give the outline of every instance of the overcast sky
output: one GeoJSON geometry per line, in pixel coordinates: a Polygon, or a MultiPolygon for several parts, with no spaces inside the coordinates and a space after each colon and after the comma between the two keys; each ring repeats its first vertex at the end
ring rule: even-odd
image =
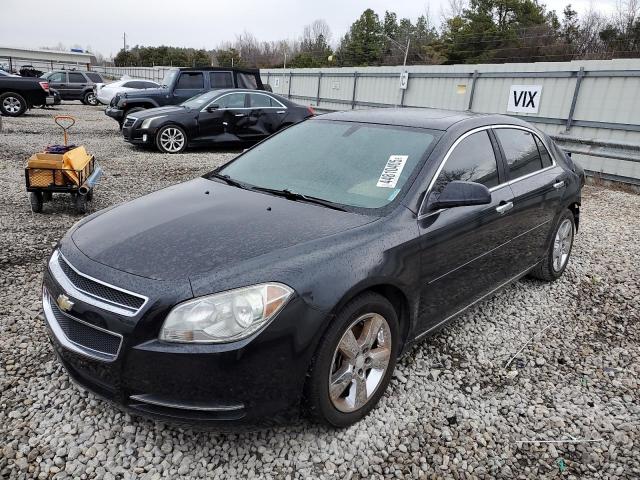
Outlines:
{"type": "MultiPolygon", "coordinates": [[[[212,49],[224,41],[231,41],[245,30],[254,34],[258,40],[274,40],[300,37],[304,25],[316,19],[325,19],[331,27],[334,45],[364,9],[371,8],[382,17],[385,10],[395,11],[399,16],[414,19],[429,10],[434,21],[440,23],[442,7],[447,5],[447,0],[270,0],[237,0],[233,1],[197,0],[159,0],[147,1],[125,0],[64,0],[52,3],[42,0],[0,0],[0,18],[12,20],[0,22],[0,45],[37,48],[56,45],[60,42],[67,47],[79,43],[84,49],[88,46],[108,57],[116,54],[123,44],[123,32],[127,32],[127,44],[131,46],[138,44],[148,46],[165,45],[212,49]]],[[[594,7],[606,13],[612,12],[616,0],[599,0],[594,7]]],[[[546,0],[547,7],[558,11],[559,17],[568,0],[546,0]]],[[[589,9],[590,0],[570,0],[575,9],[582,13],[589,9]]]]}

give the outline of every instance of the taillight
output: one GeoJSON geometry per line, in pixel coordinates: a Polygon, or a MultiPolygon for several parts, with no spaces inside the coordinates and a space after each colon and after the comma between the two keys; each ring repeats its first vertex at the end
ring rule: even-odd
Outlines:
{"type": "Polygon", "coordinates": [[[311,107],[313,106],[308,106],[307,108],[308,110],[311,115],[315,115],[315,110],[311,107]]]}
{"type": "Polygon", "coordinates": [[[45,92],[49,93],[49,83],[45,81],[44,81],[39,82],[39,83],[41,87],[45,92]]]}

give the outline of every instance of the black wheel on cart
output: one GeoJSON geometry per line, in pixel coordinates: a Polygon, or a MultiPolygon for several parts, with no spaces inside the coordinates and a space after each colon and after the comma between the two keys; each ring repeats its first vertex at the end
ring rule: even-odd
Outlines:
{"type": "Polygon", "coordinates": [[[48,191],[44,191],[46,192],[43,192],[43,202],[50,202],[52,199],[52,192],[48,191]]]}
{"type": "Polygon", "coordinates": [[[92,201],[93,199],[93,188],[92,188],[87,192],[86,197],[87,201],[92,201]]]}
{"type": "Polygon", "coordinates": [[[39,213],[42,211],[43,205],[43,196],[41,192],[30,192],[30,198],[31,208],[34,213],[39,213]]]}
{"type": "Polygon", "coordinates": [[[86,213],[87,209],[87,196],[85,195],[77,194],[75,198],[75,206],[76,212],[82,214],[86,213]]]}

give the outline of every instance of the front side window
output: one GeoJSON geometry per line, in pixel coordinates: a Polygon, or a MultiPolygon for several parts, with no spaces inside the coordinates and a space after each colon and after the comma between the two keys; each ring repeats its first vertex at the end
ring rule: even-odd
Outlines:
{"type": "Polygon", "coordinates": [[[219,105],[219,109],[245,108],[245,100],[246,94],[242,93],[233,93],[225,95],[214,101],[215,104],[219,105]]]}
{"type": "Polygon", "coordinates": [[[175,88],[179,90],[182,89],[186,90],[193,89],[204,89],[204,77],[202,72],[182,72],[175,88]]]}
{"type": "Polygon", "coordinates": [[[231,72],[209,72],[211,89],[234,88],[233,81],[231,72]]]}
{"type": "Polygon", "coordinates": [[[510,179],[514,179],[537,171],[542,169],[542,163],[533,134],[525,130],[506,128],[495,129],[495,131],[504,153],[509,173],[510,179]]]}
{"type": "Polygon", "coordinates": [[[480,183],[489,188],[499,185],[499,180],[496,159],[487,129],[470,135],[462,140],[455,148],[447,159],[432,188],[432,192],[440,193],[449,182],[456,180],[480,183]]]}
{"type": "Polygon", "coordinates": [[[97,83],[104,83],[104,81],[99,74],[91,72],[88,72],[86,75],[92,82],[97,83]]]}
{"type": "Polygon", "coordinates": [[[249,185],[281,190],[286,189],[298,193],[319,198],[343,205],[367,209],[382,208],[395,200],[409,179],[419,168],[439,132],[424,129],[339,121],[313,120],[300,123],[281,132],[248,151],[219,171],[249,185]]]}
{"type": "Polygon", "coordinates": [[[70,72],[68,73],[69,79],[69,83],[86,83],[86,80],[83,74],[76,72],[70,72]]]}

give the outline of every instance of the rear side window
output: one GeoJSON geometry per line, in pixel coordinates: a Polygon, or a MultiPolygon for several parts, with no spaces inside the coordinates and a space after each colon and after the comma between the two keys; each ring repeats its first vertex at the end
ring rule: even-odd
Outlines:
{"type": "Polygon", "coordinates": [[[85,74],[87,75],[87,76],[92,82],[97,83],[104,83],[104,81],[99,74],[91,72],[89,72],[85,74]]]}
{"type": "Polygon", "coordinates": [[[202,72],[183,72],[180,76],[179,80],[177,84],[176,89],[204,89],[204,78],[202,72]]]}
{"type": "Polygon", "coordinates": [[[251,74],[241,73],[237,73],[238,87],[239,88],[253,89],[257,89],[257,83],[255,75],[251,74]]]}
{"type": "Polygon", "coordinates": [[[123,88],[138,88],[137,83],[139,83],[134,81],[130,81],[123,84],[122,85],[123,88]]]}
{"type": "Polygon", "coordinates": [[[505,128],[495,130],[497,136],[503,149],[506,160],[510,178],[513,179],[535,172],[542,169],[542,161],[533,134],[527,131],[516,129],[505,128]]]}
{"type": "Polygon", "coordinates": [[[261,94],[249,94],[250,102],[250,106],[254,108],[268,108],[272,107],[281,108],[285,108],[281,103],[271,97],[267,95],[261,94]]]}
{"type": "Polygon", "coordinates": [[[83,74],[76,72],[69,72],[68,75],[69,79],[69,83],[86,83],[86,80],[83,74]]]}
{"type": "Polygon", "coordinates": [[[233,81],[231,72],[210,72],[210,84],[212,89],[221,88],[234,88],[233,81]]]}
{"type": "Polygon", "coordinates": [[[143,85],[142,86],[138,88],[146,88],[144,89],[153,88],[158,88],[158,84],[152,83],[154,82],[150,82],[146,81],[148,82],[139,82],[143,85]]]}
{"type": "Polygon", "coordinates": [[[550,155],[548,151],[542,142],[537,136],[535,139],[541,159],[542,167],[545,168],[551,166],[553,163],[550,155]]]}
{"type": "Polygon", "coordinates": [[[454,149],[446,161],[431,191],[440,193],[448,183],[455,180],[476,182],[484,185],[489,188],[499,185],[497,165],[493,148],[487,131],[485,130],[473,134],[462,140],[454,149]]]}

